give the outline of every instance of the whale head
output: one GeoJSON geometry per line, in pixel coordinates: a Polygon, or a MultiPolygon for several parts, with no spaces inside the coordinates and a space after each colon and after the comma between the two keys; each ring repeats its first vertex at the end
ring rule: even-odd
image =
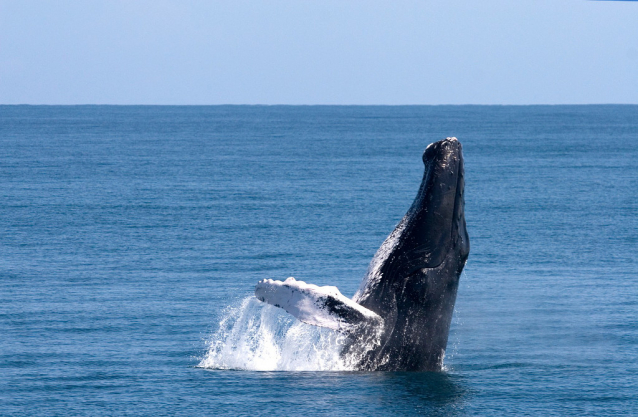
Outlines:
{"type": "Polygon", "coordinates": [[[405,217],[407,222],[401,241],[401,248],[407,261],[415,268],[436,268],[450,255],[461,257],[463,265],[469,254],[469,240],[466,228],[464,212],[464,164],[461,143],[455,138],[447,138],[431,144],[425,150],[422,157],[425,168],[422,183],[414,202],[405,217]]]}

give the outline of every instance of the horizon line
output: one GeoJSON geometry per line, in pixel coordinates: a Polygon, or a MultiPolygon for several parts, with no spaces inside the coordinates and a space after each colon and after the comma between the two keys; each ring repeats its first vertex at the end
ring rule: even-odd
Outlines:
{"type": "Polygon", "coordinates": [[[0,103],[0,106],[65,106],[69,107],[78,106],[111,106],[132,107],[136,106],[175,107],[212,107],[216,106],[257,107],[346,107],[382,107],[435,106],[633,106],[638,105],[638,103],[538,103],[524,104],[520,103],[512,104],[490,103],[470,103],[452,104],[448,103],[436,104],[416,104],[412,103],[408,104],[326,104],[322,103],[308,104],[290,104],[284,103],[274,104],[252,103],[234,103],[212,104],[126,104],[100,103],[84,103],[62,104],[40,103],[35,104],[29,103],[8,104],[0,103]]]}

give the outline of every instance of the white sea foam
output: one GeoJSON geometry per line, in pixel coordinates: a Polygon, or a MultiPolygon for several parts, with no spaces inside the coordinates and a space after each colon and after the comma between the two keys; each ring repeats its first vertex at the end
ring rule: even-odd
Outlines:
{"type": "Polygon", "coordinates": [[[263,371],[340,371],[352,369],[340,358],[340,350],[345,337],[329,329],[315,327],[300,322],[279,309],[261,302],[253,297],[248,297],[237,307],[226,310],[217,330],[209,341],[209,350],[198,366],[211,369],[229,369],[263,371]]]}

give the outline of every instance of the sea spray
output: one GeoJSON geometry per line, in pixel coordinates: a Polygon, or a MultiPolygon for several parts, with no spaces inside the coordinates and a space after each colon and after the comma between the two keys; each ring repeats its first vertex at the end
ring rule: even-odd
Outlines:
{"type": "Polygon", "coordinates": [[[212,369],[229,369],[263,371],[339,371],[350,369],[339,356],[344,340],[343,336],[329,329],[314,327],[298,321],[279,309],[260,302],[255,297],[246,297],[238,307],[228,308],[224,313],[218,329],[208,341],[208,351],[200,363],[200,367],[212,369]]]}

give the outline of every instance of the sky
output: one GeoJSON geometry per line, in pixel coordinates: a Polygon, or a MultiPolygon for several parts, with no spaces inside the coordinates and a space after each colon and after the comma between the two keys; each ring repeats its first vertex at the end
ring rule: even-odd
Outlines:
{"type": "Polygon", "coordinates": [[[638,1],[536,0],[385,0],[229,0],[181,1],[157,0],[0,0],[0,104],[469,104],[551,104],[638,103],[638,1]]]}

